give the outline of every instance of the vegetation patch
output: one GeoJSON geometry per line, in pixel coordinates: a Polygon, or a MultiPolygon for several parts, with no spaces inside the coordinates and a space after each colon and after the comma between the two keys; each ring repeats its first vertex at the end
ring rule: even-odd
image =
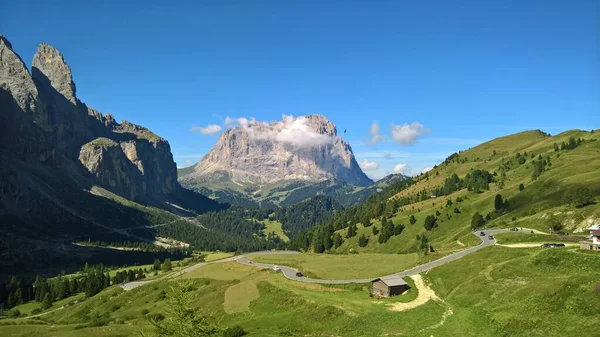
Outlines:
{"type": "Polygon", "coordinates": [[[230,286],[225,292],[224,308],[225,312],[229,314],[248,311],[250,306],[251,301],[257,299],[260,295],[257,287],[255,281],[251,280],[246,280],[234,285],[230,286]]]}

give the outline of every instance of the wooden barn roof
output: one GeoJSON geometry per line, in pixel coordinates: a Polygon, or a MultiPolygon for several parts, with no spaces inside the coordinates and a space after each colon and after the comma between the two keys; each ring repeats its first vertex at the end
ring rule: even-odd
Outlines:
{"type": "Polygon", "coordinates": [[[388,276],[386,277],[378,278],[373,280],[372,282],[375,282],[380,280],[384,282],[387,286],[395,286],[406,285],[407,283],[401,277],[397,276],[388,276]]]}

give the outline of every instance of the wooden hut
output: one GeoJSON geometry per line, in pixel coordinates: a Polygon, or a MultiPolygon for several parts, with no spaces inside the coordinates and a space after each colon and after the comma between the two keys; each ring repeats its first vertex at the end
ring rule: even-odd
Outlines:
{"type": "Polygon", "coordinates": [[[372,282],[372,295],[380,297],[389,297],[399,295],[405,292],[410,288],[406,282],[402,278],[398,276],[390,276],[374,279],[372,282]]]}

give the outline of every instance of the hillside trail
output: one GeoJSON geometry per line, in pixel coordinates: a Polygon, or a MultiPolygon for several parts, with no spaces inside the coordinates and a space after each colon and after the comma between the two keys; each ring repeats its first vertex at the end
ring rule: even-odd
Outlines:
{"type": "Polygon", "coordinates": [[[418,293],[417,297],[413,301],[405,303],[398,303],[390,304],[388,310],[393,311],[404,311],[416,308],[426,303],[431,300],[441,301],[441,299],[436,295],[435,291],[428,286],[425,282],[420,274],[415,275],[409,276],[414,280],[418,293]]]}

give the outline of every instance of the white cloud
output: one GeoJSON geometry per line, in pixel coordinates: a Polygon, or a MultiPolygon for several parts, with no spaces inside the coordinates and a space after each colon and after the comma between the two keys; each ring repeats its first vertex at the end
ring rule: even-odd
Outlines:
{"type": "Polygon", "coordinates": [[[224,123],[226,126],[230,126],[233,125],[234,121],[233,119],[228,116],[227,116],[224,121],[224,123]]]}
{"type": "Polygon", "coordinates": [[[186,160],[184,161],[185,165],[189,166],[192,165],[192,161],[190,160],[186,160]]]}
{"type": "Polygon", "coordinates": [[[412,124],[396,125],[392,124],[392,139],[397,143],[401,145],[409,145],[414,143],[422,134],[431,132],[430,130],[424,127],[424,125],[417,122],[413,122],[412,124]]]}
{"type": "Polygon", "coordinates": [[[359,164],[360,168],[364,171],[375,170],[379,168],[379,164],[373,161],[371,161],[371,162],[366,159],[363,159],[365,160],[359,162],[359,164]]]}
{"type": "Polygon", "coordinates": [[[221,131],[222,130],[221,126],[214,124],[210,124],[205,127],[199,126],[192,126],[191,129],[192,132],[198,132],[204,135],[213,135],[221,131]]]}
{"type": "Polygon", "coordinates": [[[433,169],[433,167],[425,167],[421,172],[421,173],[425,173],[433,169]]]}
{"type": "Polygon", "coordinates": [[[410,167],[406,164],[400,163],[401,164],[397,164],[393,169],[393,173],[397,174],[400,173],[405,175],[409,175],[411,172],[411,171],[410,167]]]}
{"type": "Polygon", "coordinates": [[[295,117],[291,115],[282,115],[282,120],[268,123],[262,121],[258,121],[254,118],[244,118],[244,117],[232,119],[228,117],[225,122],[231,125],[237,125],[247,132],[251,139],[266,141],[278,142],[300,147],[325,145],[333,142],[333,136],[320,133],[313,129],[308,123],[308,118],[304,116],[299,117],[295,117]]]}
{"type": "Polygon", "coordinates": [[[385,139],[384,138],[380,133],[380,127],[378,123],[379,122],[372,122],[371,126],[369,131],[371,135],[371,137],[367,142],[366,140],[367,145],[371,145],[371,146],[375,145],[381,141],[385,139]]]}

